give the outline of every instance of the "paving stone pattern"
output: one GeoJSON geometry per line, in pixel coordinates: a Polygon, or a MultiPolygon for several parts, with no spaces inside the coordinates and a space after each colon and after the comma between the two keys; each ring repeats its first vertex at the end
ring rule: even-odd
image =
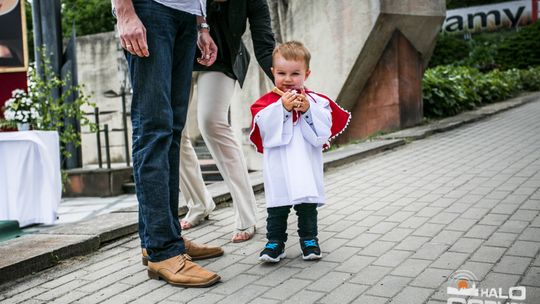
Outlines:
{"type": "Polygon", "coordinates": [[[473,272],[479,280],[479,286],[487,288],[504,288],[521,284],[527,288],[527,303],[540,303],[540,100],[467,126],[410,143],[404,147],[336,168],[326,172],[327,206],[319,210],[319,237],[325,258],[317,262],[302,262],[296,231],[296,217],[290,216],[286,259],[277,265],[263,265],[256,259],[265,242],[265,212],[263,195],[257,195],[259,218],[255,240],[241,244],[230,243],[233,213],[230,207],[213,212],[210,222],[185,233],[193,238],[224,246],[226,253],[223,257],[204,261],[200,264],[222,275],[222,282],[208,289],[186,289],[169,286],[162,281],[149,280],[140,260],[139,242],[136,235],[108,244],[94,254],[64,261],[58,266],[13,282],[0,286],[0,303],[313,303],[446,303],[448,280],[454,271],[461,269],[473,272]]]}

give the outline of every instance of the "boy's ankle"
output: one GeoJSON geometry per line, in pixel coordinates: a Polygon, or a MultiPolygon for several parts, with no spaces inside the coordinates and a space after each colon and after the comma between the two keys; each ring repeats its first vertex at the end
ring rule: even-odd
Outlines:
{"type": "Polygon", "coordinates": [[[282,259],[286,257],[285,250],[285,242],[281,241],[268,241],[264,248],[261,252],[259,258],[260,261],[267,262],[276,263],[280,261],[282,259]]]}
{"type": "Polygon", "coordinates": [[[302,237],[304,238],[300,238],[300,242],[302,253],[302,258],[305,260],[317,260],[322,258],[322,253],[318,242],[318,238],[316,237],[302,237]]]}

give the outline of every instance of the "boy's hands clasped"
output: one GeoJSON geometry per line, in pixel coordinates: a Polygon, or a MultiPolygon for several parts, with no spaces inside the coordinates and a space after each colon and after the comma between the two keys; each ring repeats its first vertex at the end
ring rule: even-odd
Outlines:
{"type": "Polygon", "coordinates": [[[308,110],[310,106],[309,102],[304,94],[300,94],[298,93],[294,90],[289,90],[283,94],[282,99],[283,106],[286,110],[290,112],[290,111],[295,110],[299,112],[304,113],[308,110]]]}

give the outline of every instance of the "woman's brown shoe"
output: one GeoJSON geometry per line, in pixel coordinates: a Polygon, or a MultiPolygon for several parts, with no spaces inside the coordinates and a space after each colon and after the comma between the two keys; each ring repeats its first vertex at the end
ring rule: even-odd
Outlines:
{"type": "MultiPolygon", "coordinates": [[[[224,254],[224,250],[219,246],[211,246],[198,244],[187,239],[183,236],[186,252],[193,260],[198,260],[216,257],[220,256],[224,254]]],[[[142,247],[142,264],[146,267],[148,264],[148,255],[146,249],[142,247]]]]}
{"type": "Polygon", "coordinates": [[[192,262],[190,256],[183,254],[185,255],[179,255],[160,262],[156,262],[148,261],[148,276],[152,279],[162,279],[172,285],[183,287],[207,287],[217,283],[220,279],[219,275],[213,272],[207,270],[197,264],[192,262]]]}

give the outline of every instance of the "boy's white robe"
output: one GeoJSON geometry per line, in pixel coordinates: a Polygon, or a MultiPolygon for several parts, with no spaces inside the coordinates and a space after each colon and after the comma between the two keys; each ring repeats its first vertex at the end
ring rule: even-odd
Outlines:
{"type": "Polygon", "coordinates": [[[310,109],[304,114],[300,115],[294,123],[292,113],[284,110],[281,98],[258,112],[254,118],[254,123],[258,126],[261,136],[264,149],[264,173],[265,194],[267,207],[273,207],[306,203],[315,203],[322,205],[325,200],[323,178],[323,164],[322,155],[323,145],[330,139],[332,122],[331,109],[327,100],[314,94],[308,94],[308,99],[310,103],[310,109]]]}

